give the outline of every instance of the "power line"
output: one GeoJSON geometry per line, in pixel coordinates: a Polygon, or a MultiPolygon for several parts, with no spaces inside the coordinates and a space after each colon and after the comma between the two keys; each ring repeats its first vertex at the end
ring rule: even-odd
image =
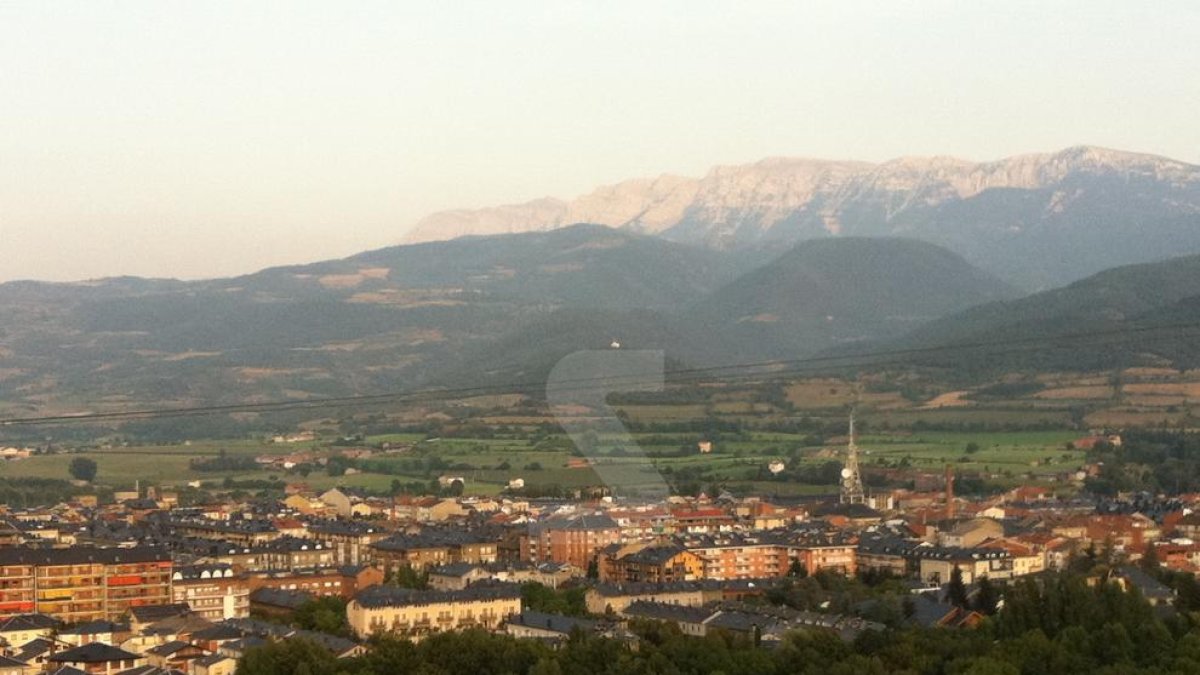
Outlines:
{"type": "MultiPolygon", "coordinates": [[[[1174,331],[1200,328],[1200,321],[1052,335],[886,350],[718,365],[703,367],[670,369],[663,371],[668,383],[714,380],[723,381],[777,379],[822,369],[909,364],[914,357],[950,352],[1005,347],[1009,349],[988,352],[992,356],[1024,352],[1033,347],[1065,347],[1077,342],[1147,334],[1167,330],[1174,331]]],[[[332,409],[378,403],[428,400],[443,400],[523,391],[546,387],[544,380],[452,388],[432,388],[374,394],[254,403],[194,406],[174,408],[155,408],[0,419],[0,427],[52,425],[69,423],[200,416],[219,414],[277,412],[300,410],[332,409]]],[[[557,391],[620,391],[619,387],[645,382],[645,377],[623,375],[566,379],[555,382],[557,391]]]]}

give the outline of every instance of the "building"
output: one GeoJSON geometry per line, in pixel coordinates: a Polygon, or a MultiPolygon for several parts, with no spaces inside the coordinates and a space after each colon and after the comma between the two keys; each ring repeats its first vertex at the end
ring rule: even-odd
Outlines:
{"type": "Polygon", "coordinates": [[[463,531],[429,529],[414,535],[399,534],[374,543],[370,546],[372,562],[390,574],[403,566],[417,570],[459,562],[474,564],[495,563],[498,552],[498,542],[463,531]]]}
{"type": "Polygon", "coordinates": [[[362,638],[381,633],[390,633],[411,639],[419,639],[430,634],[476,627],[491,630],[498,629],[505,620],[521,611],[520,587],[512,584],[478,584],[459,591],[422,591],[380,586],[363,591],[347,604],[347,619],[354,633],[362,638]]]}
{"type": "Polygon", "coordinates": [[[314,599],[312,595],[302,591],[283,590],[272,588],[258,588],[250,594],[251,608],[256,615],[269,616],[287,620],[300,608],[314,599]]]}
{"type": "Polygon", "coordinates": [[[606,515],[585,514],[564,518],[553,518],[534,524],[530,539],[530,555],[534,563],[549,562],[566,563],[584,569],[588,568],[601,548],[621,541],[621,529],[614,520],[606,515]]]}
{"type": "Polygon", "coordinates": [[[0,640],[12,648],[19,647],[36,639],[50,637],[60,623],[52,617],[41,614],[22,614],[0,619],[0,640]]]}
{"type": "Polygon", "coordinates": [[[601,556],[599,565],[600,577],[603,581],[618,583],[640,582],[661,583],[677,581],[689,581],[702,578],[704,573],[704,561],[700,556],[677,545],[660,545],[656,546],[634,545],[624,548],[615,546],[604,549],[608,552],[601,556]]]}
{"type": "Polygon", "coordinates": [[[358,521],[336,520],[332,521],[318,521],[310,523],[307,528],[310,536],[332,552],[331,565],[356,565],[365,564],[369,558],[371,545],[387,537],[389,533],[375,524],[358,521]]]}
{"type": "Polygon", "coordinates": [[[92,675],[110,675],[146,664],[145,659],[137,654],[100,642],[93,642],[81,646],[59,652],[48,657],[47,662],[54,668],[67,666],[92,675]]]}
{"type": "Polygon", "coordinates": [[[684,606],[698,607],[711,600],[720,599],[720,592],[715,595],[706,592],[703,586],[694,582],[677,582],[665,584],[650,584],[646,583],[628,584],[598,584],[586,592],[585,599],[588,612],[593,614],[622,613],[625,608],[636,602],[642,601],[684,606]]]}
{"type": "Polygon", "coordinates": [[[570,617],[562,615],[531,611],[527,610],[511,617],[505,624],[505,633],[518,638],[548,640],[554,642],[559,642],[567,639],[576,631],[587,634],[596,632],[598,625],[595,621],[570,617]]]}
{"type": "Polygon", "coordinates": [[[914,550],[918,563],[918,573],[921,580],[943,584],[949,582],[955,568],[960,570],[963,582],[968,584],[973,583],[983,575],[993,580],[1001,580],[1013,578],[1013,567],[1012,558],[1005,549],[984,549],[980,548],[968,549],[936,547],[922,547],[914,550]]]}
{"type": "Polygon", "coordinates": [[[195,614],[214,622],[234,618],[244,618],[249,616],[250,604],[249,600],[250,588],[245,578],[234,574],[232,567],[228,565],[199,565],[174,569],[172,577],[172,603],[186,603],[195,614]]]}
{"type": "Polygon", "coordinates": [[[300,591],[316,596],[337,596],[348,600],[365,588],[383,583],[385,574],[381,568],[367,566],[344,566],[335,567],[304,569],[287,572],[267,572],[253,573],[246,576],[244,583],[249,592],[264,588],[288,591],[300,591]]]}
{"type": "Polygon", "coordinates": [[[59,549],[0,548],[0,617],[35,612],[46,614],[69,623],[117,619],[134,606],[171,603],[172,558],[165,549],[150,547],[118,548],[76,548],[59,549]]]}
{"type": "Polygon", "coordinates": [[[211,654],[192,661],[190,667],[190,675],[232,675],[236,672],[237,660],[226,655],[220,654],[211,654]]]}

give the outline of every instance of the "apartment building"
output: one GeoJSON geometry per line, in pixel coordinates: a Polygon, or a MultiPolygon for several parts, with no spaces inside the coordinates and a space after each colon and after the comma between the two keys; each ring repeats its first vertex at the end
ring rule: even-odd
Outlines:
{"type": "Polygon", "coordinates": [[[521,612],[520,586],[512,584],[478,584],[462,590],[454,591],[421,591],[381,586],[370,588],[358,594],[347,606],[347,619],[354,633],[361,638],[382,633],[390,633],[407,638],[417,640],[434,633],[474,628],[494,630],[500,627],[507,618],[521,612]]]}
{"type": "Polygon", "coordinates": [[[659,583],[696,580],[703,577],[704,561],[695,553],[675,545],[635,545],[622,547],[615,545],[606,548],[600,558],[599,570],[601,580],[614,583],[644,582],[659,583]]]}
{"type": "Polygon", "coordinates": [[[250,592],[263,588],[302,592],[317,596],[337,596],[348,600],[364,589],[383,583],[385,575],[381,568],[366,566],[343,566],[334,568],[297,569],[289,572],[255,573],[247,575],[243,582],[250,592]]]}
{"type": "Polygon", "coordinates": [[[613,519],[606,515],[583,514],[564,518],[552,518],[532,525],[529,541],[531,560],[536,563],[547,562],[567,563],[586,570],[590,563],[595,560],[600,549],[621,541],[621,529],[613,519]]]}
{"type": "Polygon", "coordinates": [[[332,552],[332,563],[336,565],[356,565],[365,564],[369,559],[371,545],[385,538],[391,533],[374,524],[358,521],[336,520],[312,521],[308,526],[309,535],[332,552]]]}
{"type": "Polygon", "coordinates": [[[69,623],[114,619],[126,613],[131,607],[170,603],[173,563],[168,551],[153,547],[115,548],[77,548],[64,549],[0,548],[0,617],[35,612],[49,615],[69,623]]]}
{"type": "Polygon", "coordinates": [[[194,613],[208,620],[216,622],[227,619],[248,617],[250,609],[250,589],[245,579],[235,574],[230,565],[198,565],[174,569],[172,577],[172,602],[177,603],[186,603],[194,613]]]}
{"type": "Polygon", "coordinates": [[[498,553],[498,542],[463,531],[445,530],[427,530],[417,534],[399,534],[370,544],[371,563],[387,572],[393,572],[403,566],[418,570],[454,563],[487,564],[496,562],[498,553]]]}

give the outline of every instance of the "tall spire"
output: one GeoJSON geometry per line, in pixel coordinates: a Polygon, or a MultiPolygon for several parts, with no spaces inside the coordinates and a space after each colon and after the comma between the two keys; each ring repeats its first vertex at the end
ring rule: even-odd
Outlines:
{"type": "Polygon", "coordinates": [[[852,410],[850,415],[849,426],[849,440],[845,465],[841,472],[841,490],[840,499],[841,503],[857,504],[865,503],[866,499],[859,466],[855,430],[854,411],[852,410]]]}

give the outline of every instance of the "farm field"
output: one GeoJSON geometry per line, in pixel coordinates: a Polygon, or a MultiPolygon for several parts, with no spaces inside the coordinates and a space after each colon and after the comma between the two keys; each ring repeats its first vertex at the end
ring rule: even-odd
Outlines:
{"type": "MultiPolygon", "coordinates": [[[[567,465],[575,458],[565,434],[549,434],[534,440],[513,437],[436,439],[421,441],[402,453],[377,453],[348,475],[332,476],[319,466],[304,475],[277,470],[199,471],[189,466],[192,459],[211,459],[224,450],[228,456],[252,456],[310,451],[319,456],[338,455],[340,448],[319,443],[269,444],[260,441],[196,442],[186,445],[119,447],[39,456],[0,464],[0,478],[68,478],[67,464],[78,455],[95,460],[99,468],[95,483],[125,489],[135,483],[180,486],[195,479],[217,488],[227,479],[306,483],[317,491],[337,486],[360,488],[377,493],[389,493],[394,481],[425,484],[440,475],[462,476],[467,494],[493,495],[502,492],[510,480],[521,477],[529,488],[583,488],[603,483],[592,467],[567,465]]],[[[593,457],[604,475],[615,476],[624,488],[658,483],[663,475],[672,484],[689,481],[716,484],[739,491],[795,496],[828,493],[836,490],[836,483],[817,484],[764,479],[766,464],[780,459],[790,467],[816,467],[840,460],[845,438],[833,438],[827,443],[813,443],[810,436],[766,431],[715,442],[715,453],[701,456],[695,449],[696,434],[634,434],[634,439],[651,458],[640,457],[638,449],[615,445],[615,439],[597,438],[593,457]]],[[[1042,479],[1077,468],[1084,460],[1084,452],[1065,448],[1079,434],[1068,431],[1002,432],[961,432],[922,431],[866,434],[859,439],[864,467],[906,467],[915,472],[936,473],[949,463],[961,472],[1026,474],[1042,479]]],[[[367,443],[414,443],[419,434],[372,436],[367,443]]]]}

